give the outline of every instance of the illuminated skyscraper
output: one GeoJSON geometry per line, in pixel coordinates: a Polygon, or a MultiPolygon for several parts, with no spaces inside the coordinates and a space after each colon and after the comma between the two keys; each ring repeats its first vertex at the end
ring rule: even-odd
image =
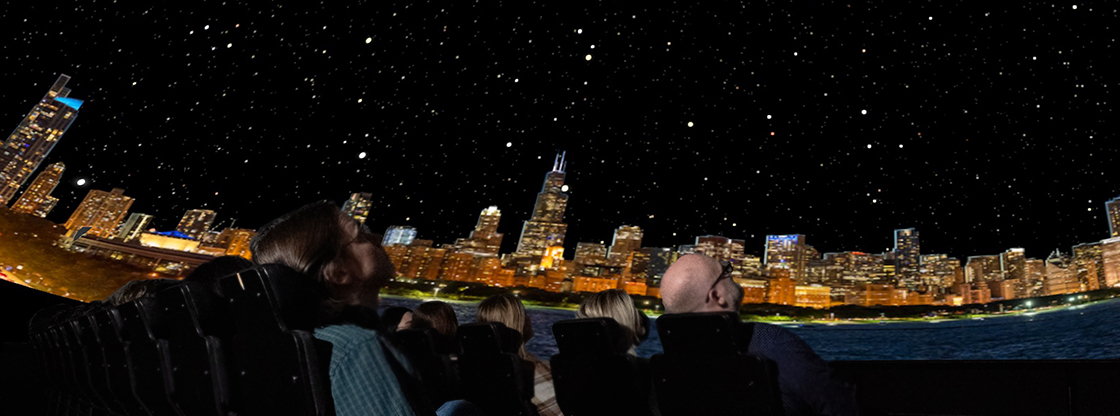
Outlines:
{"type": "Polygon", "coordinates": [[[201,240],[204,234],[208,232],[216,216],[215,212],[211,210],[196,209],[187,211],[176,228],[177,231],[190,237],[197,240],[201,240]]]}
{"type": "Polygon", "coordinates": [[[704,254],[717,260],[731,260],[731,244],[733,240],[726,237],[712,235],[696,236],[694,248],[694,252],[704,254]]]}
{"type": "Polygon", "coordinates": [[[649,257],[649,264],[646,273],[648,286],[659,286],[661,279],[671,264],[679,258],[679,254],[671,248],[649,247],[640,249],[649,257]]]}
{"type": "Polygon", "coordinates": [[[640,249],[643,235],[643,231],[638,226],[628,226],[624,225],[616,229],[608,255],[609,262],[615,265],[625,265],[631,253],[640,249]]]}
{"type": "Polygon", "coordinates": [[[84,227],[89,227],[89,231],[83,235],[107,238],[112,237],[135,199],[123,195],[124,189],[115,188],[111,191],[91,190],[83,200],[65,224],[67,231],[67,236],[72,236],[84,227]]]}
{"type": "Polygon", "coordinates": [[[894,247],[893,251],[896,257],[897,263],[897,274],[905,280],[910,280],[917,277],[919,271],[920,255],[919,232],[913,228],[897,229],[894,232],[894,247]]]}
{"type": "Polygon", "coordinates": [[[501,244],[503,238],[503,234],[497,232],[501,216],[500,210],[495,206],[491,206],[481,211],[476,227],[467,239],[459,239],[455,245],[461,252],[484,256],[497,256],[499,252],[501,244]]]}
{"type": "Polygon", "coordinates": [[[1112,287],[1120,286],[1120,237],[1115,237],[1101,241],[1102,251],[1102,256],[1105,282],[1105,286],[1112,287]]]}
{"type": "Polygon", "coordinates": [[[142,234],[151,222],[154,217],[151,215],[139,213],[134,213],[129,216],[127,221],[120,227],[120,231],[117,233],[116,238],[125,242],[128,242],[136,239],[142,234]]]}
{"type": "Polygon", "coordinates": [[[1120,197],[1118,197],[1106,202],[1106,210],[1109,223],[1111,237],[1120,237],[1120,197]]]}
{"type": "Polygon", "coordinates": [[[1103,261],[1103,251],[1100,242],[1078,244],[1073,247],[1073,264],[1077,279],[1081,287],[1080,291],[1087,291],[1096,290],[1106,285],[1105,273],[1103,261]]]}
{"type": "Polygon", "coordinates": [[[12,207],[13,212],[35,215],[44,219],[57,203],[58,199],[50,195],[58,184],[65,167],[63,163],[59,162],[51,165],[42,171],[12,207]]]}
{"type": "Polygon", "coordinates": [[[1003,279],[1003,274],[1001,266],[1001,255],[978,255],[968,257],[965,269],[965,282],[974,284],[976,283],[994,281],[1003,279]]]}
{"type": "Polygon", "coordinates": [[[355,219],[364,224],[368,216],[371,204],[372,194],[370,193],[354,193],[343,205],[342,210],[346,215],[355,219]]]}
{"type": "Polygon", "coordinates": [[[535,206],[531,218],[524,223],[516,252],[514,257],[520,262],[525,259],[531,264],[539,263],[548,247],[563,246],[567,228],[567,224],[563,222],[568,196],[565,192],[568,188],[564,184],[566,163],[564,158],[567,154],[560,154],[554,160],[553,169],[547,174],[541,191],[537,197],[535,206]]]}
{"type": "Polygon", "coordinates": [[[778,275],[780,270],[788,271],[788,276],[796,280],[804,278],[807,264],[804,235],[767,235],[764,262],[767,273],[773,276],[778,275]]]}
{"type": "Polygon", "coordinates": [[[76,118],[83,101],[68,97],[71,90],[65,86],[70,79],[68,75],[60,75],[44,97],[32,109],[0,148],[0,204],[7,204],[47,156],[76,118]]]}
{"type": "Polygon", "coordinates": [[[389,226],[387,229],[383,238],[382,245],[409,245],[413,243],[417,234],[417,230],[413,227],[409,226],[389,226]]]}

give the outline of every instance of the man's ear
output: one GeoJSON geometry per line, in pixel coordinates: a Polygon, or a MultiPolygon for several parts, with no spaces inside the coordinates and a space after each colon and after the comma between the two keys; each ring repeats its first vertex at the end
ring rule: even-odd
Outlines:
{"type": "Polygon", "coordinates": [[[324,279],[333,286],[345,286],[351,283],[353,277],[348,272],[346,267],[340,267],[337,260],[327,265],[323,270],[324,279]]]}
{"type": "Polygon", "coordinates": [[[708,292],[709,304],[712,308],[720,310],[727,309],[730,305],[731,299],[730,294],[725,291],[725,290],[718,284],[708,292]]]}

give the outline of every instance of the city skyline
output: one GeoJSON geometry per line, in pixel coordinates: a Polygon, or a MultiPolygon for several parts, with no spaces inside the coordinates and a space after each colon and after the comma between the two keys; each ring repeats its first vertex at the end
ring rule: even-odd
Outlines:
{"type": "Polygon", "coordinates": [[[83,100],[82,115],[40,166],[64,161],[68,169],[52,195],[60,200],[47,218],[63,223],[90,189],[124,188],[157,229],[171,230],[187,209],[209,209],[252,229],[303,203],[367,192],[371,228],[410,224],[440,242],[468,236],[479,209],[495,204],[502,209],[502,251],[513,250],[540,185],[539,172],[557,152],[567,151],[566,251],[581,241],[606,241],[620,224],[642,227],[644,245],[675,246],[692,236],[719,235],[748,240],[800,232],[820,251],[843,249],[877,252],[893,246],[891,228],[922,230],[922,244],[959,258],[1021,246],[1033,255],[1103,237],[1104,201],[1120,196],[1120,183],[1111,162],[1120,158],[1113,121],[1115,46],[1099,33],[1117,14],[1092,4],[1078,8],[1009,4],[980,8],[960,2],[896,2],[880,5],[829,4],[796,10],[785,4],[717,3],[698,9],[659,4],[636,12],[618,4],[484,7],[470,4],[256,5],[230,2],[220,5],[173,4],[152,6],[99,4],[60,10],[47,5],[29,4],[29,16],[52,16],[50,26],[33,17],[9,25],[18,41],[4,51],[8,84],[0,93],[0,121],[17,126],[60,73],[74,76],[67,85],[83,100]]]}

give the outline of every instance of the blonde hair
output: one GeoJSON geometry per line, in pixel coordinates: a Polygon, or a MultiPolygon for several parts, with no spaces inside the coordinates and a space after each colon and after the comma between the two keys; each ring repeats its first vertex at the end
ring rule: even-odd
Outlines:
{"type": "Polygon", "coordinates": [[[640,312],[636,309],[631,298],[625,291],[617,289],[611,289],[595,293],[584,299],[576,312],[577,318],[588,318],[601,317],[615,319],[623,333],[623,338],[629,342],[631,350],[640,343],[640,337],[645,334],[645,329],[641,324],[640,312]]]}
{"type": "Polygon", "coordinates": [[[542,361],[527,351],[525,343],[534,336],[530,320],[520,299],[507,293],[487,297],[479,304],[476,319],[478,323],[498,322],[521,333],[521,341],[518,353],[521,359],[536,363],[542,361]]]}

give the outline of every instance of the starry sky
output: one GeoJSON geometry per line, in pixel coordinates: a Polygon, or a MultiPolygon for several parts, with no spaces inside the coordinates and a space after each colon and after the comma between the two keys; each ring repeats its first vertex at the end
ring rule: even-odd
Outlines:
{"type": "Polygon", "coordinates": [[[891,246],[893,228],[917,227],[924,252],[966,256],[1024,247],[1031,258],[1108,236],[1103,202],[1120,195],[1120,140],[1116,138],[1117,6],[1108,2],[985,4],[945,1],[828,2],[817,5],[779,2],[645,2],[641,7],[585,1],[327,2],[177,2],[173,5],[102,1],[77,3],[33,2],[0,6],[5,42],[0,43],[0,121],[14,128],[60,73],[71,75],[72,97],[86,100],[80,116],[46,161],[68,164],[50,220],[64,222],[89,189],[123,188],[136,199],[132,211],[154,214],[157,229],[173,229],[186,209],[215,209],[221,224],[255,228],[286,211],[320,198],[341,202],[353,192],[372,192],[376,201],[368,223],[374,229],[407,224],[438,244],[467,236],[482,208],[496,204],[503,212],[504,251],[512,251],[556,151],[568,151],[568,253],[578,241],[610,242],[613,229],[626,223],[646,229],[645,246],[687,245],[696,235],[715,234],[748,240],[748,252],[761,253],[765,234],[801,233],[821,252],[851,250],[879,252],[891,246]]]}

